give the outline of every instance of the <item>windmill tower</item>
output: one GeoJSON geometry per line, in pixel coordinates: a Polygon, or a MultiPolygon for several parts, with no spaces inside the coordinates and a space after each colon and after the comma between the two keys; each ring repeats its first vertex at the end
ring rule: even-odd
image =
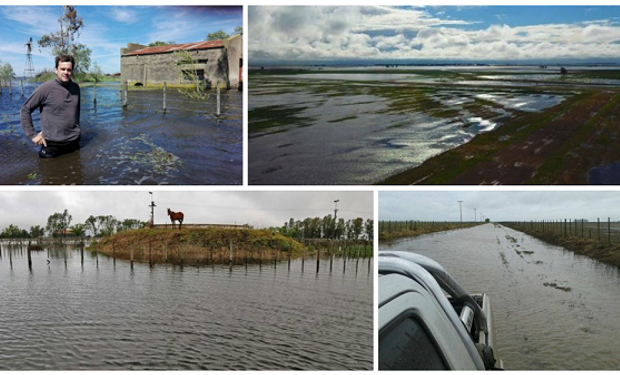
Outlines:
{"type": "Polygon", "coordinates": [[[24,72],[24,78],[28,79],[29,78],[33,78],[35,74],[35,73],[32,60],[32,38],[31,36],[29,40],[25,45],[27,48],[26,58],[26,62],[24,72]]]}

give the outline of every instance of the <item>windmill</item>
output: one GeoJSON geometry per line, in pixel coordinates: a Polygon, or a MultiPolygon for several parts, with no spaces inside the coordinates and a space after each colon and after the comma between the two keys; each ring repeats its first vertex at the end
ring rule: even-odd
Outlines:
{"type": "Polygon", "coordinates": [[[31,36],[29,40],[25,45],[27,48],[26,58],[26,62],[24,72],[24,78],[33,78],[35,74],[35,73],[32,60],[32,38],[31,36]]]}

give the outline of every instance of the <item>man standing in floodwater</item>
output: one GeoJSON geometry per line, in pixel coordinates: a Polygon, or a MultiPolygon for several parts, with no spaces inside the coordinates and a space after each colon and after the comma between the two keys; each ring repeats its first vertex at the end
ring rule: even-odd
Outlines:
{"type": "Polygon", "coordinates": [[[42,146],[38,157],[45,158],[50,158],[78,150],[81,133],[80,126],[80,86],[71,80],[75,63],[73,56],[67,55],[60,55],[55,58],[55,79],[43,84],[26,100],[21,109],[21,125],[27,137],[34,143],[42,146]],[[41,124],[41,131],[37,134],[35,133],[31,113],[38,108],[40,112],[41,124]]]}

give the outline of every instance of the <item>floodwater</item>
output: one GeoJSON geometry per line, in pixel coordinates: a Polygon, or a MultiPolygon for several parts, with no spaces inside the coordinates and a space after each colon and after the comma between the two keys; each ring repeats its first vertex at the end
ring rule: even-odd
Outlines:
{"type": "Polygon", "coordinates": [[[400,241],[391,246],[381,246],[381,250],[412,251],[436,260],[469,292],[485,292],[490,294],[495,320],[497,351],[507,370],[620,370],[620,353],[617,349],[620,339],[620,273],[618,269],[584,256],[577,255],[560,247],[547,244],[527,235],[499,225],[487,224],[474,228],[438,233],[400,241]]]}
{"type": "Polygon", "coordinates": [[[307,260],[303,272],[300,259],[293,261],[289,269],[286,262],[261,266],[208,267],[160,265],[149,268],[148,264],[131,263],[77,250],[32,251],[32,270],[28,268],[26,250],[10,250],[5,242],[0,253],[0,370],[373,370],[373,272],[368,259],[335,259],[331,272],[328,260],[322,261],[317,274],[316,264],[307,260]]]}
{"type": "MultiPolygon", "coordinates": [[[[216,116],[216,96],[214,91],[206,101],[189,100],[174,89],[167,89],[167,111],[163,111],[163,94],[161,90],[128,91],[128,109],[122,110],[120,84],[102,84],[97,86],[97,102],[95,107],[93,87],[82,86],[81,110],[82,148],[77,152],[52,159],[40,160],[37,153],[38,148],[26,139],[21,128],[19,112],[22,104],[34,89],[32,84],[25,84],[22,98],[19,83],[13,82],[12,97],[5,86],[0,97],[0,184],[65,184],[110,185],[114,184],[135,185],[142,184],[207,185],[211,184],[233,185],[242,183],[242,93],[236,90],[224,91],[221,96],[221,116],[216,116]]],[[[35,130],[39,130],[39,114],[37,110],[33,115],[35,130]]]]}
{"type": "Polygon", "coordinates": [[[434,156],[469,142],[477,135],[497,129],[504,121],[524,113],[539,112],[560,104],[574,93],[551,90],[547,92],[530,91],[532,84],[526,87],[480,86],[459,85],[455,82],[432,78],[433,84],[428,84],[428,78],[415,74],[386,74],[382,73],[346,74],[320,72],[315,74],[267,75],[256,76],[251,79],[249,97],[249,170],[249,184],[370,184],[379,182],[395,174],[417,166],[434,156]],[[265,121],[277,121],[279,125],[256,130],[252,127],[265,121]],[[269,115],[270,111],[292,111],[295,117],[286,118],[276,115],[269,115]],[[427,102],[432,103],[432,109],[427,108],[427,102]],[[451,109],[452,114],[441,113],[451,109]]]}

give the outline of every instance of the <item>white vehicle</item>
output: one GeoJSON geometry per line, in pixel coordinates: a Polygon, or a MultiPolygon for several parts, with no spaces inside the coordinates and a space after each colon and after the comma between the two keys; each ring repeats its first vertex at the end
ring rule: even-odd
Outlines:
{"type": "Polygon", "coordinates": [[[407,252],[381,251],[379,255],[379,370],[503,370],[503,363],[495,357],[493,350],[494,344],[494,331],[490,301],[486,294],[469,294],[436,262],[422,255],[407,252]]]}

